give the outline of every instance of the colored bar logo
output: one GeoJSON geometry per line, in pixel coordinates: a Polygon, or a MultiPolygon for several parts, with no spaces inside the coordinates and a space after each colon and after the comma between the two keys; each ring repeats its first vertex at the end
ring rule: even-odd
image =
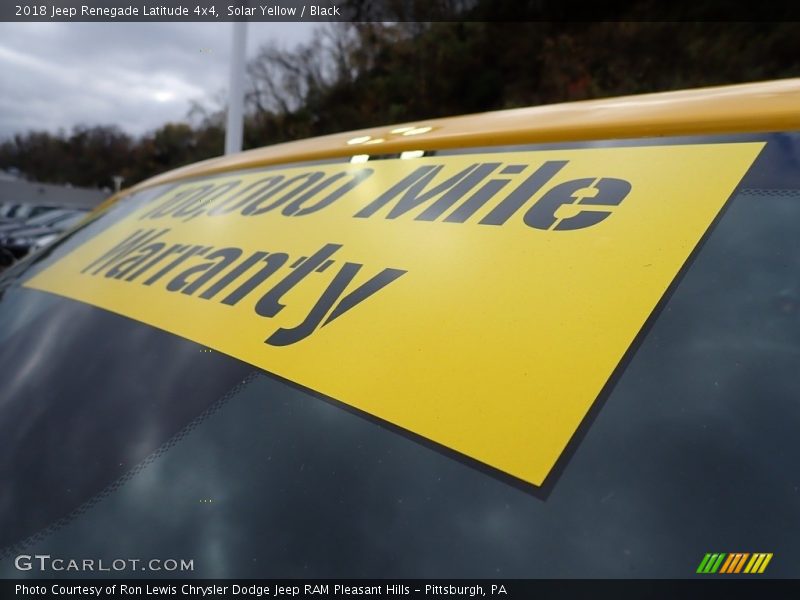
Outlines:
{"type": "Polygon", "coordinates": [[[695,573],[702,574],[737,574],[741,573],[750,574],[763,574],[767,566],[773,557],[773,553],[706,553],[695,573]]]}

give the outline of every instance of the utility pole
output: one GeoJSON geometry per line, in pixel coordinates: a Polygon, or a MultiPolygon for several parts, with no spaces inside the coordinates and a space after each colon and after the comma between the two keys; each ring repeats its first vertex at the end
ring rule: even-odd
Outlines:
{"type": "Polygon", "coordinates": [[[228,93],[228,104],[225,140],[225,155],[240,152],[242,148],[243,128],[244,80],[244,75],[246,40],[246,21],[237,21],[233,23],[230,74],[228,93]]]}

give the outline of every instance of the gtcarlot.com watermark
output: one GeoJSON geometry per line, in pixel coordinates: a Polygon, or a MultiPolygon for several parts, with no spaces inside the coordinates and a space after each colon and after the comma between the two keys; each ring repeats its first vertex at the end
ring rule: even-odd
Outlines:
{"type": "Polygon", "coordinates": [[[169,572],[185,572],[194,571],[194,559],[154,558],[150,559],[128,558],[105,559],[53,557],[47,554],[23,555],[16,556],[14,563],[16,569],[20,571],[49,572],[128,572],[132,571],[169,572]]]}

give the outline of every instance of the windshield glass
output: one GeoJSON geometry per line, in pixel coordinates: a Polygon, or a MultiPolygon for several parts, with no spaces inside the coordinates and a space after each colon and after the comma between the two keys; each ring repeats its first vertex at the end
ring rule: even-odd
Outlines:
{"type": "MultiPolygon", "coordinates": [[[[4,274],[0,294],[0,441],[0,475],[0,576],[43,576],[15,568],[13,557],[20,553],[83,558],[172,558],[193,560],[194,570],[176,574],[203,577],[689,577],[707,551],[774,552],[771,575],[795,576],[800,546],[787,532],[800,528],[798,456],[800,329],[800,134],[769,134],[735,139],[766,142],[700,246],[660,302],[541,486],[531,485],[299,383],[221,351],[127,316],[112,310],[23,285],[136,212],[154,205],[177,185],[147,189],[127,197],[41,253],[4,274]]],[[[414,374],[403,369],[414,346],[407,346],[384,370],[361,375],[375,397],[414,374]]],[[[497,377],[485,402],[502,403],[509,394],[507,380],[497,377]]],[[[653,140],[605,146],[664,145],[653,140]]],[[[313,371],[337,366],[311,362],[313,371]]],[[[406,398],[410,405],[434,399],[406,398]]]]}

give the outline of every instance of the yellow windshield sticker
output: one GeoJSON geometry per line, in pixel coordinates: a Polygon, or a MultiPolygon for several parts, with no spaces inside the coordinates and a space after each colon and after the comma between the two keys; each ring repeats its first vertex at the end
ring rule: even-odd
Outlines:
{"type": "Polygon", "coordinates": [[[183,183],[142,205],[34,277],[25,285],[109,310],[215,349],[359,409],[529,483],[541,485],[643,325],[762,147],[762,142],[492,153],[293,167],[224,175],[183,183]]]}

